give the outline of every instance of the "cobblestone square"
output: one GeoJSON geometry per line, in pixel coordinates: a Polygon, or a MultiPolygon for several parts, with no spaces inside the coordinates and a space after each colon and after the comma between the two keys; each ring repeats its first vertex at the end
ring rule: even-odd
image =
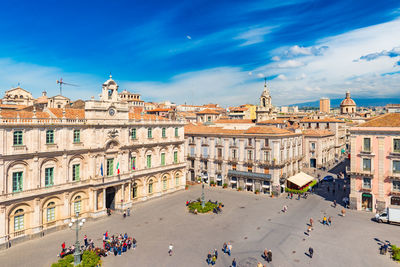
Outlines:
{"type": "MultiPolygon", "coordinates": [[[[258,261],[269,266],[397,266],[388,255],[380,255],[378,242],[387,240],[394,244],[400,244],[400,228],[396,225],[379,224],[371,220],[374,214],[348,210],[345,217],[338,216],[342,207],[333,208],[327,195],[311,195],[306,199],[288,199],[284,196],[276,198],[225,189],[205,187],[206,199],[222,201],[225,205],[222,214],[193,215],[187,212],[184,201],[197,199],[201,194],[201,187],[197,184],[189,189],[136,205],[130,217],[123,219],[122,215],[117,214],[95,221],[87,222],[80,233],[82,243],[84,233],[95,240],[95,246],[101,246],[102,234],[107,230],[112,234],[127,232],[138,240],[138,248],[117,257],[111,255],[103,259],[103,266],[206,266],[206,257],[208,252],[218,248],[219,256],[215,266],[229,266],[235,257],[240,266],[255,266],[258,261]],[[273,250],[273,262],[268,264],[260,257],[265,248],[273,250]],[[232,256],[224,255],[221,250],[223,243],[229,241],[232,245],[232,256]],[[309,237],[305,234],[310,216],[314,218],[315,226],[309,237]],[[324,215],[332,216],[333,220],[332,226],[325,226],[320,223],[324,215]],[[311,259],[305,254],[311,245],[314,249],[314,257],[311,259]],[[171,257],[167,254],[169,242],[174,244],[174,251],[171,257]],[[281,212],[283,205],[288,205],[288,213],[281,212]]],[[[13,246],[9,249],[0,252],[1,266],[47,266],[56,261],[63,241],[68,245],[74,244],[74,231],[67,229],[43,237],[13,246]]]]}

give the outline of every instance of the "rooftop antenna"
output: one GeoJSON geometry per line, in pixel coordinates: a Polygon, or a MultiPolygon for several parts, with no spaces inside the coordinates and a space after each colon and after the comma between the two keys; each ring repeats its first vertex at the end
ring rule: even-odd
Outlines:
{"type": "Polygon", "coordinates": [[[61,96],[62,94],[62,85],[64,84],[66,85],[78,87],[80,85],[78,85],[67,83],[62,80],[62,78],[59,79],[61,80],[57,80],[57,84],[59,84],[60,94],[61,96]]]}

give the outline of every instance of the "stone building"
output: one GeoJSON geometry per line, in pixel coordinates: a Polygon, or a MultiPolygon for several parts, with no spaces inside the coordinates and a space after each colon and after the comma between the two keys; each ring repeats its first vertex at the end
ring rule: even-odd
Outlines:
{"type": "Polygon", "coordinates": [[[356,127],[352,127],[350,131],[351,147],[350,170],[347,172],[351,177],[350,207],[354,209],[375,212],[382,211],[387,207],[400,208],[400,113],[389,113],[372,119],[356,127]]]}
{"type": "Polygon", "coordinates": [[[247,129],[236,130],[209,126],[188,124],[185,128],[185,144],[187,153],[186,157],[189,165],[189,171],[188,175],[191,180],[195,180],[199,177],[209,183],[213,181],[219,186],[226,184],[233,189],[241,187],[243,190],[255,192],[257,190],[266,194],[270,194],[274,192],[279,195],[284,190],[286,179],[300,171],[301,163],[303,156],[303,148],[301,131],[296,132],[269,126],[253,126],[247,129]]]}
{"type": "Polygon", "coordinates": [[[156,197],[184,188],[185,184],[186,164],[184,160],[184,132],[183,123],[129,111],[128,103],[119,101],[118,96],[118,85],[111,78],[104,83],[100,100],[86,100],[84,109],[69,109],[50,108],[40,111],[0,110],[0,117],[0,201],[0,244],[4,244],[8,238],[15,242],[41,235],[45,232],[65,227],[78,212],[80,217],[90,217],[94,218],[106,215],[106,208],[121,210],[131,207],[137,202],[156,197]]]}
{"type": "Polygon", "coordinates": [[[333,132],[326,130],[307,129],[303,131],[303,143],[304,155],[305,157],[304,162],[306,167],[314,168],[318,168],[325,167],[335,162],[335,136],[333,132]]]}
{"type": "Polygon", "coordinates": [[[276,113],[275,109],[272,104],[272,101],[269,89],[267,87],[266,82],[265,82],[263,91],[260,98],[260,103],[258,107],[257,105],[256,112],[257,121],[263,121],[271,119],[276,118],[276,113]]]}
{"type": "Polygon", "coordinates": [[[5,104],[12,104],[28,106],[33,104],[34,103],[34,99],[31,93],[28,91],[18,86],[18,87],[7,90],[3,99],[2,98],[2,103],[5,104]]]}
{"type": "Polygon", "coordinates": [[[355,114],[356,112],[356,104],[354,100],[350,98],[350,91],[347,91],[346,94],[346,98],[343,100],[342,101],[340,105],[341,114],[355,114]]]}
{"type": "Polygon", "coordinates": [[[320,103],[319,110],[321,113],[330,113],[330,99],[325,97],[324,97],[320,99],[320,103]]]}

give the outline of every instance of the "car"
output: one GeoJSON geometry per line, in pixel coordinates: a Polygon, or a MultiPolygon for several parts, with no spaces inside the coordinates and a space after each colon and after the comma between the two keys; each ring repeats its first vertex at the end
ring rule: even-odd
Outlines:
{"type": "Polygon", "coordinates": [[[330,182],[334,181],[334,177],[329,175],[327,176],[326,176],[321,180],[328,182],[330,182]]]}

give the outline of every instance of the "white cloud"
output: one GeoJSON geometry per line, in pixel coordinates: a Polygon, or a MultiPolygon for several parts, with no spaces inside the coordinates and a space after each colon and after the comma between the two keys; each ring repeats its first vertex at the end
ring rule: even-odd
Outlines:
{"type": "Polygon", "coordinates": [[[265,76],[263,73],[259,73],[258,72],[257,77],[262,78],[266,77],[265,76]]]}
{"type": "Polygon", "coordinates": [[[305,64],[300,61],[296,60],[288,60],[286,61],[281,63],[276,66],[279,68],[296,68],[304,65],[305,64]]]}
{"type": "Polygon", "coordinates": [[[188,35],[185,37],[190,40],[192,39],[192,37],[188,35]]]}
{"type": "Polygon", "coordinates": [[[255,44],[263,42],[265,38],[265,35],[269,34],[274,27],[269,26],[266,26],[262,27],[255,27],[245,31],[241,33],[232,39],[242,40],[245,41],[239,45],[241,46],[246,46],[255,44]]]}
{"type": "Polygon", "coordinates": [[[280,57],[279,56],[275,56],[271,58],[273,61],[279,61],[280,59],[280,57]]]}
{"type": "Polygon", "coordinates": [[[103,80],[99,80],[98,78],[91,75],[66,72],[59,68],[55,67],[51,67],[15,61],[7,58],[0,58],[0,88],[3,92],[17,86],[20,82],[20,87],[30,91],[34,97],[39,97],[43,91],[47,91],[47,96],[53,96],[59,94],[59,87],[55,82],[62,77],[65,82],[79,85],[79,87],[74,87],[65,85],[63,88],[63,95],[72,99],[75,100],[79,98],[88,99],[92,96],[97,96],[101,91],[101,84],[109,77],[105,75],[103,80]]]}
{"type": "Polygon", "coordinates": [[[287,80],[287,77],[283,74],[279,74],[276,78],[276,79],[283,80],[287,80]]]}

